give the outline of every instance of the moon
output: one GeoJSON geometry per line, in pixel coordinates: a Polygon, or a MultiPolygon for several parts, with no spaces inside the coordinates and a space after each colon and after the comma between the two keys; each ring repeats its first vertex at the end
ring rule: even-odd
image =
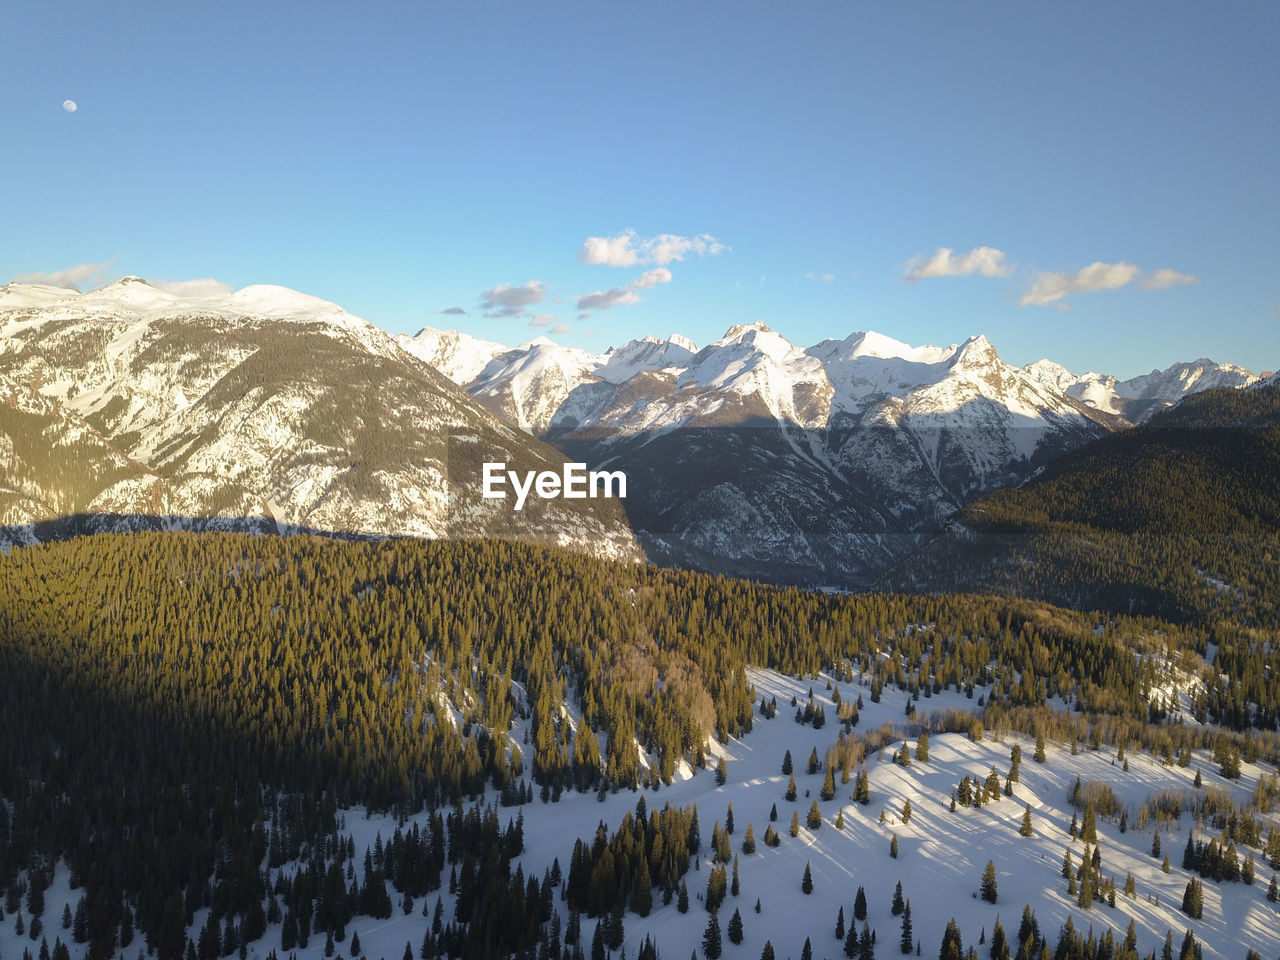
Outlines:
{"type": "Polygon", "coordinates": [[[77,102],[71,99],[65,99],[62,104],[62,108],[69,113],[73,113],[77,111],[78,107],[77,102]]]}

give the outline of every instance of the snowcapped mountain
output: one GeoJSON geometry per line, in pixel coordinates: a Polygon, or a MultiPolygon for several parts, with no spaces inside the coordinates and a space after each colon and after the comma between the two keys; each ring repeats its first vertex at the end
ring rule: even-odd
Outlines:
{"type": "Polygon", "coordinates": [[[513,348],[455,331],[428,329],[395,338],[327,301],[265,284],[222,295],[182,296],[131,277],[91,293],[13,283],[0,292],[0,519],[8,542],[105,525],[223,525],[375,535],[527,537],[624,557],[640,555],[631,528],[654,560],[785,582],[861,587],[910,552],[961,505],[993,488],[1019,484],[1050,459],[1203,388],[1256,381],[1242,369],[1201,360],[1125,381],[1094,374],[1078,376],[1046,359],[1022,368],[1006,364],[985,336],[946,346],[913,346],[866,330],[801,349],[762,323],[738,325],[701,350],[685,337],[642,338],[598,354],[537,339],[513,348]],[[533,500],[522,514],[479,496],[480,462],[505,459],[512,469],[557,468],[566,458],[628,473],[626,512],[614,501],[533,500]]]}
{"type": "Polygon", "coordinates": [[[579,385],[596,379],[592,372],[603,363],[601,358],[579,349],[562,347],[541,336],[526,344],[494,357],[468,386],[468,391],[490,409],[508,418],[523,430],[538,435],[545,432],[553,415],[565,398],[579,385]]]}
{"type": "Polygon", "coordinates": [[[987,338],[974,336],[960,345],[914,347],[870,331],[800,349],[763,323],[738,325],[700,351],[678,339],[634,341],[600,356],[540,341],[499,354],[465,387],[488,407],[587,464],[625,470],[631,479],[628,513],[654,559],[712,570],[806,583],[859,585],[906,553],[966,500],[994,487],[1018,483],[1048,459],[1124,424],[1121,418],[1065,393],[1045,368],[1021,369],[1003,362],[987,338]]]}
{"type": "Polygon", "coordinates": [[[398,335],[395,340],[402,348],[460,385],[467,383],[474,379],[490,360],[502,353],[508,352],[509,348],[496,342],[479,339],[460,331],[444,331],[424,326],[415,336],[398,335]]]}
{"type": "Polygon", "coordinates": [[[1234,364],[1219,364],[1205,357],[1190,362],[1176,363],[1167,368],[1125,380],[1094,372],[1076,375],[1060,365],[1048,360],[1037,361],[1024,368],[1029,374],[1054,388],[1100,411],[1115,414],[1136,423],[1190,395],[1209,389],[1221,387],[1244,387],[1258,380],[1254,374],[1234,364]]]}
{"type": "Polygon", "coordinates": [[[98,528],[109,515],[118,526],[207,526],[211,520],[253,529],[312,530],[346,535],[507,536],[555,543],[608,556],[639,557],[639,551],[615,500],[532,500],[523,512],[480,496],[480,462],[505,460],[511,469],[559,469],[564,459],[549,447],[497,420],[445,377],[412,356],[383,331],[328,302],[280,287],[252,286],[226,296],[183,298],[131,277],[89,294],[12,284],[0,289],[0,393],[9,402],[0,420],[0,507],[10,540],[29,540],[58,520],[70,531],[98,528]]]}

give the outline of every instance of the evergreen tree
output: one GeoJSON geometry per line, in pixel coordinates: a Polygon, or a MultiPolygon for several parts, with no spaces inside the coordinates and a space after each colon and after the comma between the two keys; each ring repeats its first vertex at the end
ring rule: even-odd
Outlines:
{"type": "Polygon", "coordinates": [[[815,830],[820,828],[822,824],[822,818],[816,799],[812,804],[807,816],[806,823],[807,827],[811,830],[815,830]]]}
{"type": "Polygon", "coordinates": [[[963,944],[960,932],[954,918],[950,918],[948,922],[942,939],[939,956],[939,960],[963,960],[963,944]]]}
{"type": "Polygon", "coordinates": [[[789,749],[787,749],[784,755],[781,771],[783,775],[791,775],[793,772],[793,764],[791,754],[789,749]]]}
{"type": "Polygon", "coordinates": [[[916,760],[927,763],[929,760],[929,736],[927,731],[922,731],[918,739],[916,749],[916,760]]]}
{"type": "MultiPolygon", "coordinates": [[[[867,916],[867,900],[864,888],[860,885],[857,890],[854,901],[853,916],[856,921],[865,921],[867,916]]],[[[900,896],[900,883],[899,885],[898,895],[900,896]]]]}
{"type": "Polygon", "coordinates": [[[736,907],[734,912],[728,923],[726,932],[729,940],[736,945],[741,944],[743,937],[743,922],[739,911],[736,907]]]}
{"type": "Polygon", "coordinates": [[[1045,741],[1042,733],[1038,731],[1036,737],[1035,748],[1033,756],[1033,760],[1038,763],[1046,763],[1045,741]]]}
{"type": "Polygon", "coordinates": [[[898,857],[899,849],[898,837],[895,832],[891,837],[889,852],[891,857],[896,859],[898,857]]]}
{"type": "Polygon", "coordinates": [[[727,781],[727,764],[723,754],[719,759],[716,769],[715,776],[715,781],[718,786],[723,786],[727,781]]]}
{"type": "Polygon", "coordinates": [[[852,959],[857,957],[859,950],[859,938],[856,923],[850,923],[848,929],[843,945],[845,956],[852,959]]]}
{"type": "Polygon", "coordinates": [[[702,947],[704,955],[708,960],[718,960],[722,952],[722,935],[717,915],[713,913],[709,918],[702,939],[702,947]]]}
{"type": "Polygon", "coordinates": [[[911,953],[914,945],[914,940],[912,928],[910,899],[908,899],[905,904],[902,914],[900,944],[900,949],[902,954],[907,954],[911,953]]]}
{"type": "Polygon", "coordinates": [[[770,940],[767,940],[762,950],[760,960],[775,960],[775,952],[770,940]]]}
{"type": "Polygon", "coordinates": [[[1031,814],[1031,807],[1029,802],[1027,802],[1021,826],[1019,831],[1021,836],[1028,838],[1032,837],[1034,833],[1031,814]]]}
{"type": "Polygon", "coordinates": [[[1181,910],[1193,919],[1200,919],[1203,914],[1203,884],[1198,878],[1192,878],[1185,888],[1181,910]]]}
{"type": "Polygon", "coordinates": [[[855,802],[865,806],[869,804],[870,800],[869,785],[869,779],[865,767],[859,769],[858,775],[855,782],[854,797],[855,802]]]}
{"type": "Polygon", "coordinates": [[[989,860],[983,873],[981,880],[981,895],[983,900],[993,904],[997,902],[997,884],[995,868],[993,861],[989,860]]]}
{"type": "Polygon", "coordinates": [[[993,928],[989,953],[991,960],[1011,960],[1010,950],[1007,940],[1007,935],[997,915],[993,928]]]}
{"type": "Polygon", "coordinates": [[[741,847],[742,852],[749,855],[755,853],[756,849],[756,843],[754,835],[753,825],[749,823],[744,835],[741,847]]]}
{"type": "Polygon", "coordinates": [[[790,825],[790,835],[796,838],[799,834],[799,823],[798,812],[794,811],[790,825]]]}
{"type": "Polygon", "coordinates": [[[898,916],[903,912],[905,905],[902,888],[901,881],[897,881],[891,904],[891,915],[898,916]]]}
{"type": "Polygon", "coordinates": [[[1085,806],[1084,822],[1081,832],[1081,839],[1088,844],[1096,844],[1097,840],[1096,811],[1093,804],[1090,803],[1085,806]]]}
{"type": "Polygon", "coordinates": [[[814,887],[811,872],[810,862],[806,860],[806,865],[802,879],[801,886],[802,892],[807,895],[812,893],[814,887]]]}

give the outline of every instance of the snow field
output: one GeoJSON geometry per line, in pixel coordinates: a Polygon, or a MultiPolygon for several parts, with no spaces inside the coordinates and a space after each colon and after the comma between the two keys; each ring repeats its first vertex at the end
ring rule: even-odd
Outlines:
{"type": "MultiPolygon", "coordinates": [[[[1136,829],[1137,809],[1155,791],[1190,790],[1198,767],[1206,790],[1217,787],[1244,803],[1265,771],[1245,763],[1240,782],[1221,781],[1211,756],[1197,753],[1189,767],[1167,766],[1131,748],[1127,772],[1109,747],[1098,751],[1049,743],[1045,765],[1033,761],[1034,740],[1020,737],[974,742],[962,734],[932,734],[927,764],[914,760],[906,769],[890,762],[896,744],[868,756],[871,801],[865,807],[852,802],[853,781],[843,785],[836,771],[837,798],[818,802],[824,825],[813,832],[804,826],[809,806],[820,794],[824,772],[804,772],[812,748],[823,758],[841,731],[826,678],[791,678],[768,671],[751,671],[758,696],[778,697],[777,718],[759,719],[745,739],[711,746],[709,768],[725,756],[729,780],[717,788],[712,768],[695,773],[683,765],[674,784],[657,791],[623,790],[605,796],[565,792],[559,802],[498,809],[503,824],[523,811],[526,849],[520,860],[526,875],[540,878],[557,857],[566,876],[575,839],[590,839],[601,820],[613,831],[643,795],[650,810],[698,804],[703,846],[701,867],[686,874],[691,907],[685,915],[656,895],[650,916],[624,915],[626,955],[634,958],[646,935],[653,937],[663,957],[680,960],[699,947],[709,917],[700,901],[712,866],[710,846],[714,822],[724,825],[730,802],[734,813],[733,849],[739,858],[741,893],[727,897],[718,914],[723,935],[735,907],[743,917],[744,941],[736,946],[723,936],[724,957],[755,960],[769,939],[779,958],[798,958],[806,936],[811,939],[815,958],[843,958],[843,945],[834,936],[837,911],[843,906],[847,929],[859,885],[867,892],[869,925],[877,932],[877,958],[899,956],[900,918],[889,913],[896,882],[911,901],[913,926],[924,956],[935,955],[947,920],[955,917],[967,946],[990,934],[998,915],[1014,945],[1023,907],[1029,903],[1052,944],[1069,915],[1079,931],[1113,929],[1121,940],[1132,917],[1142,953],[1159,948],[1171,928],[1177,949],[1186,928],[1192,929],[1210,959],[1241,960],[1249,947],[1273,957],[1280,951],[1280,910],[1264,898],[1272,870],[1259,855],[1256,885],[1204,882],[1204,918],[1192,921],[1178,909],[1189,874],[1179,866],[1191,821],[1159,824],[1163,850],[1172,865],[1167,876],[1150,852],[1155,823],[1136,829]],[[1097,900],[1090,910],[1079,909],[1059,873],[1066,847],[1078,866],[1085,846],[1067,835],[1073,812],[1067,798],[1077,776],[1085,783],[1103,780],[1129,809],[1129,831],[1098,818],[1103,876],[1117,880],[1116,908],[1097,900]],[[1010,797],[975,808],[949,809],[951,793],[965,774],[984,779],[994,766],[1004,784],[1013,743],[1022,744],[1021,778],[1010,797]],[[811,687],[828,720],[820,731],[795,722],[791,696],[804,705],[811,687]],[[986,861],[995,863],[999,898],[993,906],[977,896],[986,861]],[[780,847],[768,849],[762,840],[772,804],[777,804],[780,847]],[[798,797],[788,803],[781,763],[790,749],[798,797]],[[754,824],[756,854],[740,853],[747,823],[754,824]],[[1018,831],[1029,802],[1035,835],[1024,839],[1018,831]],[[1128,872],[1135,876],[1137,895],[1132,901],[1121,892],[1128,872]],[[808,862],[815,890],[803,895],[800,882],[808,862]],[[904,800],[914,808],[909,824],[899,822],[904,800]],[[800,816],[799,837],[788,833],[793,811],[800,816]],[[899,858],[889,856],[890,837],[899,836],[899,858]],[[844,811],[844,830],[833,827],[838,809],[844,811]]],[[[347,931],[359,933],[363,955],[399,960],[408,941],[416,956],[437,898],[443,899],[445,921],[453,914],[446,886],[416,903],[412,915],[402,915],[399,895],[391,891],[395,912],[390,920],[354,919],[347,931]]],[[[887,686],[878,705],[855,683],[838,685],[846,701],[864,697],[857,734],[904,723],[907,694],[887,686]]],[[[345,812],[345,830],[353,836],[358,862],[379,833],[389,840],[398,821],[356,808],[345,812]]],[[[76,960],[84,955],[59,926],[63,905],[77,900],[61,864],[46,898],[45,934],[63,936],[76,960]]],[[[40,944],[15,935],[12,915],[0,923],[0,958],[18,960],[25,946],[35,955],[40,944]]],[[[977,711],[978,690],[973,700],[951,691],[917,701],[920,713],[951,708],[977,711]]],[[[280,945],[278,924],[249,953],[260,957],[280,945]]],[[[314,936],[298,960],[321,960],[325,938],[314,936]]],[[[588,944],[596,920],[582,917],[583,940],[588,944]]],[[[205,911],[199,911],[192,929],[193,938],[204,923],[205,911]]],[[[524,736],[522,721],[510,733],[515,744],[524,736]]],[[[131,960],[141,945],[137,940],[123,955],[131,960]]],[[[567,921],[567,905],[557,897],[556,908],[567,921]]]]}

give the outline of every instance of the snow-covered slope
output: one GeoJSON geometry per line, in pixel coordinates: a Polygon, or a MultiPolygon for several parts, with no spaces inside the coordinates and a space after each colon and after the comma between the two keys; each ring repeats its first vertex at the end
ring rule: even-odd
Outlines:
{"type": "Polygon", "coordinates": [[[486,406],[513,422],[521,429],[536,435],[544,433],[564,399],[578,386],[596,380],[594,370],[603,364],[603,358],[579,349],[559,346],[544,337],[539,338],[493,358],[467,386],[468,391],[486,406]]]}
{"type": "Polygon", "coordinates": [[[75,514],[126,515],[125,524],[195,524],[210,516],[244,519],[255,530],[266,518],[274,527],[361,535],[466,536],[486,534],[548,541],[609,556],[639,556],[617,501],[537,501],[518,514],[505,502],[480,498],[480,462],[506,460],[512,469],[558,469],[564,458],[545,445],[499,421],[446,378],[405,352],[391,336],[331,303],[280,287],[260,285],[215,298],[184,298],[128,278],[90,294],[9,285],[0,292],[0,378],[48,405],[52,425],[10,415],[4,423],[12,465],[0,483],[14,490],[7,513],[19,524],[75,514]],[[103,469],[76,472],[33,454],[51,431],[78,444],[92,443],[103,469]],[[58,493],[68,477],[76,479],[74,496],[58,493]]]}
{"type": "MultiPolygon", "coordinates": [[[[712,832],[734,815],[730,849],[737,861],[739,893],[727,895],[718,912],[724,960],[756,960],[768,940],[778,958],[799,957],[808,938],[814,958],[845,956],[835,930],[841,911],[847,933],[857,891],[863,887],[877,957],[898,957],[903,919],[891,909],[896,885],[911,904],[912,933],[925,957],[936,957],[947,922],[954,918],[965,946],[987,958],[998,919],[1015,955],[1023,908],[1030,907],[1051,954],[1067,921],[1082,935],[1113,933],[1117,945],[1133,923],[1139,956],[1158,955],[1171,932],[1175,957],[1189,929],[1209,960],[1242,960],[1251,948],[1270,958],[1280,952],[1277,906],[1266,899],[1270,869],[1256,848],[1256,883],[1204,881],[1204,916],[1194,920],[1178,909],[1191,874],[1179,862],[1188,837],[1211,840],[1221,831],[1198,822],[1184,806],[1211,794],[1244,808],[1268,772],[1245,762],[1240,780],[1223,780],[1209,750],[1196,752],[1184,768],[1130,746],[1126,762],[1113,747],[1047,743],[1045,763],[1034,762],[1034,739],[1012,734],[932,733],[927,763],[915,758],[919,730],[904,717],[910,694],[887,684],[878,704],[859,675],[847,684],[825,675],[803,678],[755,669],[750,677],[759,697],[778,700],[779,714],[771,720],[757,714],[752,731],[740,740],[710,741],[708,767],[726,759],[726,783],[717,786],[714,772],[681,765],[674,783],[657,790],[563,793],[559,800],[499,809],[502,822],[522,816],[524,851],[512,867],[537,880],[557,863],[566,878],[576,839],[591,844],[598,822],[614,832],[643,796],[648,811],[697,805],[701,843],[698,859],[684,877],[690,897],[687,913],[655,889],[650,914],[623,913],[625,953],[633,958],[649,936],[663,957],[702,956],[701,939],[710,919],[703,897],[713,865],[712,832]],[[1116,881],[1115,906],[1101,898],[1082,908],[1060,872],[1067,849],[1078,868],[1086,846],[1068,832],[1084,815],[1068,801],[1077,777],[1083,785],[1107,784],[1128,816],[1123,830],[1118,815],[1097,819],[1101,874],[1116,881]],[[826,769],[807,773],[805,759],[813,749],[824,759],[840,734],[833,694],[837,688],[845,701],[864,699],[855,733],[883,730],[892,742],[866,757],[870,803],[858,804],[836,770],[834,798],[820,799],[826,769]],[[951,795],[963,778],[1007,777],[1015,744],[1021,749],[1020,777],[1006,795],[977,807],[951,806],[951,795]],[[810,692],[829,720],[822,730],[792,721],[791,698],[807,704],[810,692]],[[978,891],[987,861],[995,867],[996,903],[984,901],[978,891]],[[781,766],[787,751],[793,759],[797,798],[789,802],[781,766]],[[742,921],[742,943],[730,943],[726,928],[736,910],[742,921]],[[904,742],[913,752],[909,767],[891,761],[904,742]],[[806,815],[816,800],[822,825],[809,828],[806,815]],[[757,843],[752,854],[741,850],[748,825],[757,843]],[[779,835],[778,847],[764,845],[765,828],[772,826],[779,835]],[[1029,805],[1033,835],[1019,833],[1029,805]],[[810,894],[800,886],[807,865],[813,882],[810,894]],[[1122,892],[1128,875],[1135,879],[1132,897],[1122,892]],[[1143,817],[1144,809],[1165,811],[1161,819],[1143,817]],[[1150,853],[1158,830],[1163,855],[1150,853]],[[799,822],[795,837],[788,829],[794,813],[799,822]]],[[[447,884],[387,918],[352,917],[340,952],[357,934],[365,957],[398,960],[408,943],[415,957],[439,902],[447,923],[457,901],[447,884]]],[[[428,813],[401,818],[354,808],[340,813],[358,861],[397,832],[429,829],[428,813]]],[[[65,934],[55,921],[84,891],[72,888],[66,864],[59,864],[45,897],[44,916],[49,939],[65,934]]],[[[981,686],[972,700],[953,690],[924,693],[913,705],[920,719],[951,710],[980,713],[981,686]]],[[[15,928],[22,911],[6,912],[0,923],[0,956],[20,956],[33,942],[15,928]]],[[[530,720],[519,720],[500,740],[501,748],[526,750],[530,720]]],[[[274,921],[249,953],[260,958],[281,945],[282,925],[274,921]]],[[[308,945],[293,950],[299,960],[323,960],[326,937],[313,935],[308,945]]],[[[598,919],[581,916],[582,947],[588,949],[598,919]]],[[[551,903],[566,930],[570,911],[557,889],[551,903]]],[[[196,909],[188,932],[196,940],[210,909],[196,909]]],[[[580,718],[569,702],[562,721],[575,728],[580,718]]],[[[73,960],[83,960],[87,946],[68,942],[73,960]]],[[[478,803],[497,804],[492,789],[478,803]]],[[[387,884],[397,906],[401,896],[387,884]]]]}
{"type": "Polygon", "coordinates": [[[494,357],[506,352],[510,349],[498,343],[473,337],[463,332],[454,330],[446,331],[424,326],[418,333],[411,337],[403,334],[396,337],[397,343],[405,350],[431,366],[460,386],[464,386],[475,378],[494,357]]]}

